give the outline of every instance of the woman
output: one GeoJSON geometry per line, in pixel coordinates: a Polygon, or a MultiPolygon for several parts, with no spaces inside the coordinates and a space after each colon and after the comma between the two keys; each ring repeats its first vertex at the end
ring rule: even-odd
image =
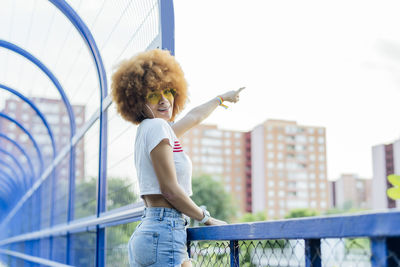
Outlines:
{"type": "Polygon", "coordinates": [[[156,49],[141,53],[129,60],[122,62],[112,77],[112,96],[118,111],[123,118],[135,124],[139,124],[135,142],[135,163],[141,196],[145,205],[145,210],[141,222],[132,235],[128,245],[130,266],[191,266],[186,247],[186,236],[187,216],[207,225],[222,225],[227,223],[210,216],[208,211],[197,206],[190,198],[192,194],[191,183],[192,164],[189,158],[183,151],[178,139],[187,131],[201,122],[214,110],[225,101],[236,103],[239,99],[239,94],[243,87],[237,91],[231,91],[214,98],[192,110],[178,122],[172,123],[177,115],[183,108],[187,100],[187,84],[180,66],[169,52],[156,49]]]}

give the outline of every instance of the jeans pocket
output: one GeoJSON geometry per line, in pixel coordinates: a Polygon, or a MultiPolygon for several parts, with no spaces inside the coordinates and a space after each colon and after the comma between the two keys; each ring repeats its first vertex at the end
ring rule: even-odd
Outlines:
{"type": "Polygon", "coordinates": [[[130,249],[132,253],[134,260],[143,266],[147,266],[156,263],[157,259],[157,248],[158,244],[159,234],[155,232],[141,232],[139,231],[134,233],[134,235],[131,241],[130,249]]]}

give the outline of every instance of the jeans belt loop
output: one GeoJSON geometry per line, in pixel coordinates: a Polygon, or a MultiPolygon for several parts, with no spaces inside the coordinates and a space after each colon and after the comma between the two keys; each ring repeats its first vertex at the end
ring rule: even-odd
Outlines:
{"type": "Polygon", "coordinates": [[[164,216],[164,210],[166,209],[162,208],[161,209],[159,217],[159,221],[162,221],[164,216]]]}

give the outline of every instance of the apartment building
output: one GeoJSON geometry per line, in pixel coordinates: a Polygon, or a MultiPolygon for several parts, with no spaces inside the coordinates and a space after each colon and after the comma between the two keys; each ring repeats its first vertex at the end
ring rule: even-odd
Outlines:
{"type": "Polygon", "coordinates": [[[244,152],[246,139],[245,133],[236,131],[224,130],[218,129],[216,125],[199,125],[186,133],[181,141],[184,150],[189,156],[193,163],[193,177],[204,174],[212,176],[216,180],[224,183],[225,190],[235,196],[237,203],[242,211],[246,210],[246,205],[248,197],[246,193],[245,167],[246,155],[244,152]]]}
{"type": "Polygon", "coordinates": [[[252,152],[252,212],[267,211],[268,218],[282,218],[291,210],[301,208],[309,208],[320,211],[327,210],[329,201],[329,186],[327,178],[326,149],[326,143],[325,128],[321,127],[299,125],[294,121],[272,120],[267,121],[255,127],[251,134],[252,152]]]}
{"type": "Polygon", "coordinates": [[[372,202],[371,195],[371,191],[372,179],[364,179],[355,174],[342,174],[339,179],[331,182],[331,186],[332,192],[331,191],[332,201],[332,207],[341,208],[349,208],[370,209],[372,202]]]}
{"type": "MultiPolygon", "coordinates": [[[[10,98],[5,101],[5,107],[3,112],[9,115],[23,125],[31,134],[37,143],[41,151],[45,166],[53,160],[53,150],[50,137],[43,123],[34,110],[26,103],[17,98],[10,98]]],[[[64,103],[60,100],[43,98],[32,98],[33,102],[44,115],[52,131],[56,146],[56,151],[59,152],[70,142],[70,124],[64,103]]],[[[3,119],[1,125],[1,132],[18,143],[25,148],[28,154],[32,160],[35,167],[39,166],[39,160],[33,145],[26,134],[18,128],[15,124],[3,119]]],[[[77,179],[83,179],[85,176],[85,168],[84,160],[85,156],[84,145],[84,138],[76,146],[75,174],[77,179]]],[[[85,107],[81,105],[72,105],[76,123],[76,129],[78,129],[85,123],[85,107]]],[[[68,157],[57,167],[57,175],[58,179],[68,179],[69,175],[69,162],[68,157]]],[[[13,145],[3,141],[1,145],[9,151],[13,149],[13,145]]],[[[22,156],[20,160],[25,160],[22,156]]]]}
{"type": "Polygon", "coordinates": [[[283,218],[291,209],[302,208],[311,208],[317,210],[324,210],[329,208],[329,185],[327,179],[325,129],[321,127],[302,126],[293,121],[268,120],[264,123],[259,125],[249,132],[242,132],[223,130],[211,125],[201,125],[189,131],[181,141],[185,150],[193,161],[193,171],[195,176],[202,173],[211,175],[217,180],[223,182],[226,190],[235,196],[239,203],[241,212],[267,212],[268,218],[283,218]]]}
{"type": "Polygon", "coordinates": [[[387,176],[391,174],[400,174],[400,139],[393,142],[394,143],[376,145],[372,149],[373,168],[372,191],[372,208],[377,209],[396,208],[400,207],[400,200],[393,200],[389,198],[386,193],[387,189],[393,186],[387,181],[387,176]]]}

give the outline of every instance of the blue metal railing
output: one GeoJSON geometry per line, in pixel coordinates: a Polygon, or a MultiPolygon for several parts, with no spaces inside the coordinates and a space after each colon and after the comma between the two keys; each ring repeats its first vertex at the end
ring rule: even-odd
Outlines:
{"type": "MultiPolygon", "coordinates": [[[[229,241],[229,249],[226,248],[230,261],[230,266],[240,266],[240,249],[239,242],[245,240],[304,240],[304,262],[299,266],[326,266],[322,260],[330,255],[324,255],[325,252],[321,250],[321,241],[325,239],[338,238],[368,238],[370,241],[370,266],[400,266],[400,211],[389,211],[385,212],[358,214],[346,216],[334,216],[291,219],[276,221],[235,224],[225,226],[201,227],[188,229],[188,246],[192,257],[196,258],[197,255],[193,255],[193,246],[194,242],[203,241],[229,241]]],[[[204,257],[204,253],[196,252],[204,257]]],[[[219,266],[217,261],[212,264],[219,266]]],[[[354,266],[360,266],[355,261],[354,266]]],[[[220,254],[221,247],[219,245],[218,249],[220,254]]],[[[290,256],[295,257],[294,252],[290,256]]]]}

